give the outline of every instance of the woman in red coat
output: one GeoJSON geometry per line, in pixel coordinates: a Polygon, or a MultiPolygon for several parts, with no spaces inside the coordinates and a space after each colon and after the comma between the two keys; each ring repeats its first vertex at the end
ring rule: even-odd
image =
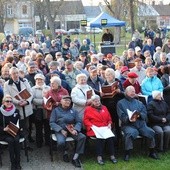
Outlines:
{"type": "MultiPolygon", "coordinates": [[[[84,124],[87,132],[87,136],[92,137],[92,136],[95,137],[95,133],[93,132],[92,127],[93,125],[99,127],[104,127],[108,126],[111,129],[112,122],[110,114],[105,106],[101,104],[100,98],[98,95],[94,95],[91,99],[92,99],[92,104],[91,106],[87,106],[84,113],[84,124]]],[[[106,140],[109,148],[110,154],[111,155],[110,158],[112,162],[113,163],[117,163],[117,161],[114,155],[114,141],[113,137],[109,137],[111,138],[103,139],[96,138],[96,146],[97,162],[101,165],[103,165],[104,164],[102,156],[103,156],[104,144],[106,140]]]]}

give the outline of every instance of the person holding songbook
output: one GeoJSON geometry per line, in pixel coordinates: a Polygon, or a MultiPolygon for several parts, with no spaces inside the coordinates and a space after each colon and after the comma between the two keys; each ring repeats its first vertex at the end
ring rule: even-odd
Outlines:
{"type": "Polygon", "coordinates": [[[63,95],[67,95],[69,94],[67,90],[66,89],[62,87],[61,83],[61,79],[59,77],[55,76],[50,79],[50,86],[51,86],[50,90],[46,92],[45,96],[44,96],[48,102],[45,102],[45,99],[44,102],[44,107],[47,111],[47,117],[49,120],[51,113],[51,111],[55,108],[59,106],[61,99],[63,95]]]}
{"type": "Polygon", "coordinates": [[[81,73],[82,74],[78,74],[76,77],[77,84],[76,85],[72,90],[71,92],[71,96],[73,104],[74,109],[78,110],[79,116],[81,119],[82,121],[84,114],[84,110],[86,106],[91,104],[91,98],[95,93],[91,86],[90,87],[87,83],[87,76],[85,74],[81,73]]]}
{"type": "Polygon", "coordinates": [[[65,162],[69,162],[68,147],[66,143],[66,138],[70,136],[76,141],[76,143],[75,152],[72,160],[72,164],[76,167],[81,167],[81,163],[79,159],[79,155],[84,153],[84,149],[85,145],[86,137],[85,135],[81,133],[82,122],[79,116],[77,115],[79,114],[76,110],[72,108],[71,102],[71,97],[68,95],[63,95],[61,99],[60,105],[52,111],[50,119],[50,125],[53,131],[54,129],[57,140],[57,149],[63,153],[63,161],[65,162]]]}
{"type": "MultiPolygon", "coordinates": [[[[107,146],[109,147],[110,155],[110,159],[112,163],[117,163],[117,161],[114,155],[114,141],[113,137],[114,135],[107,136],[106,138],[101,136],[102,137],[97,137],[97,135],[95,131],[93,129],[94,126],[98,128],[102,127],[106,127],[109,128],[105,130],[105,134],[110,131],[111,131],[112,124],[112,120],[109,112],[105,106],[101,104],[100,97],[97,95],[95,95],[91,97],[92,102],[91,106],[87,106],[84,113],[84,117],[83,121],[86,129],[86,132],[87,136],[92,137],[96,137],[95,143],[96,147],[97,160],[98,164],[103,165],[104,165],[103,157],[104,147],[105,142],[107,141],[107,146]]],[[[99,133],[100,133],[100,129],[99,128],[99,133]]]]}
{"type": "Polygon", "coordinates": [[[19,127],[18,127],[20,116],[19,111],[15,106],[13,103],[12,97],[9,95],[5,95],[3,99],[2,104],[0,108],[0,140],[6,141],[8,144],[9,153],[10,157],[11,166],[11,170],[19,170],[21,169],[20,162],[20,142],[19,144],[20,134],[19,127]]]}
{"type": "Polygon", "coordinates": [[[44,91],[46,91],[50,90],[50,86],[45,85],[45,76],[42,74],[39,73],[34,76],[36,85],[32,87],[33,97],[33,107],[35,115],[35,119],[36,135],[36,143],[38,148],[41,148],[43,143],[43,137],[44,135],[45,140],[45,144],[48,145],[49,145],[50,141],[50,131],[49,120],[47,118],[47,113],[45,109],[43,108],[43,104],[44,102],[43,97],[44,91]],[[44,130],[44,134],[43,135],[43,130],[44,130]]]}
{"type": "Polygon", "coordinates": [[[147,126],[146,122],[147,118],[147,114],[146,109],[143,103],[136,99],[135,100],[136,95],[135,92],[135,88],[132,86],[128,86],[125,91],[125,98],[121,100],[117,103],[117,111],[119,118],[121,122],[121,127],[124,134],[125,142],[125,154],[124,159],[125,161],[129,161],[130,157],[130,152],[133,148],[133,140],[137,138],[138,135],[141,135],[145,137],[149,140],[149,149],[150,151],[148,156],[154,159],[158,159],[158,157],[156,153],[155,152],[155,137],[154,139],[155,134],[154,130],[147,126]],[[131,114],[128,113],[130,112],[131,114]]]}
{"type": "Polygon", "coordinates": [[[111,86],[112,86],[113,83],[117,83],[116,87],[112,88],[110,93],[114,95],[109,96],[109,95],[106,96],[104,92],[102,95],[102,104],[106,106],[110,114],[111,114],[112,120],[114,123],[116,139],[116,145],[118,145],[120,137],[121,137],[121,133],[119,125],[119,121],[116,109],[117,102],[123,98],[124,98],[123,88],[121,82],[116,78],[115,77],[115,71],[111,68],[107,68],[105,72],[105,74],[106,80],[102,86],[102,90],[104,87],[111,86]]]}

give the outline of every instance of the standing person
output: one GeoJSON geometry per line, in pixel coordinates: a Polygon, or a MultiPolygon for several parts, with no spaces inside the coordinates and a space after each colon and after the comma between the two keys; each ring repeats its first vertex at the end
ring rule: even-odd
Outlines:
{"type": "MultiPolygon", "coordinates": [[[[10,157],[11,166],[11,170],[21,170],[20,161],[20,145],[19,141],[20,137],[20,133],[19,133],[14,137],[8,133],[6,132],[10,129],[9,128],[8,126],[10,122],[14,123],[16,125],[20,118],[19,110],[17,109],[13,103],[12,97],[9,95],[5,95],[3,99],[2,106],[1,104],[0,111],[0,140],[6,141],[8,144],[9,153],[10,157]]],[[[21,125],[20,128],[22,128],[21,125]]]]}
{"type": "Polygon", "coordinates": [[[66,81],[69,85],[71,88],[75,87],[76,83],[76,76],[81,73],[80,71],[74,68],[73,63],[71,60],[66,60],[65,63],[65,70],[62,72],[65,76],[66,81]]]}
{"type": "Polygon", "coordinates": [[[122,124],[122,129],[124,133],[125,139],[125,154],[124,159],[125,161],[129,161],[130,157],[130,152],[133,148],[133,140],[137,138],[138,135],[141,135],[145,137],[150,140],[149,149],[150,150],[149,157],[150,157],[154,159],[158,159],[158,157],[154,150],[155,146],[155,140],[154,138],[155,134],[154,130],[148,127],[146,123],[147,115],[146,109],[142,102],[138,101],[140,100],[135,99],[136,96],[134,87],[132,86],[128,86],[125,91],[125,98],[119,101],[117,105],[117,112],[122,124]],[[136,110],[138,113],[138,117],[134,117],[133,119],[129,118],[127,110],[134,111],[136,110]]]}
{"type": "Polygon", "coordinates": [[[102,37],[102,42],[107,41],[113,42],[114,38],[114,37],[111,33],[109,29],[106,29],[105,32],[102,37]]]}
{"type": "Polygon", "coordinates": [[[6,83],[5,81],[4,88],[4,95],[10,94],[9,95],[12,97],[13,101],[14,104],[19,111],[21,118],[21,123],[23,124],[24,130],[28,131],[29,136],[31,135],[29,130],[28,130],[29,124],[29,117],[33,114],[32,103],[32,92],[31,87],[27,80],[28,79],[23,78],[23,79],[19,77],[19,72],[18,68],[14,67],[13,66],[10,70],[10,73],[11,77],[6,83]],[[15,97],[23,90],[26,89],[29,94],[29,97],[26,99],[25,99],[21,97],[20,99],[15,97]]]}
{"type": "Polygon", "coordinates": [[[52,112],[50,119],[50,125],[53,131],[54,129],[57,140],[58,149],[63,152],[63,159],[65,162],[69,162],[69,158],[67,150],[66,139],[69,135],[70,136],[76,141],[76,146],[74,155],[72,160],[72,164],[76,167],[81,167],[81,161],[80,163],[79,155],[84,153],[85,143],[86,138],[84,134],[81,133],[82,122],[79,116],[78,115],[79,113],[71,107],[71,97],[68,95],[63,95],[59,107],[55,108],[52,112]],[[73,129],[69,131],[70,130],[66,127],[70,125],[73,126],[73,129]]]}
{"type": "Polygon", "coordinates": [[[115,76],[115,71],[113,69],[109,68],[108,67],[105,71],[105,76],[106,80],[103,84],[103,86],[107,86],[117,82],[118,84],[118,89],[117,87],[116,92],[114,96],[112,97],[108,97],[108,98],[103,96],[103,94],[101,94],[102,98],[102,102],[107,108],[111,116],[112,120],[114,123],[115,133],[117,141],[116,139],[116,144],[118,147],[120,136],[121,138],[121,133],[119,125],[119,121],[116,108],[117,102],[123,98],[124,98],[123,88],[121,83],[120,80],[116,79],[115,76]]]}
{"type": "Polygon", "coordinates": [[[47,119],[47,115],[44,109],[43,108],[43,102],[44,104],[43,95],[43,90],[50,90],[50,86],[46,86],[45,83],[45,79],[44,75],[40,74],[36,74],[35,77],[35,82],[36,82],[35,86],[32,87],[33,97],[33,106],[35,115],[35,119],[36,135],[36,143],[38,148],[41,148],[43,143],[43,131],[44,129],[45,139],[45,144],[48,145],[50,144],[50,133],[49,120],[47,119]]]}
{"type": "Polygon", "coordinates": [[[59,77],[55,76],[51,78],[50,81],[51,84],[50,85],[51,87],[49,91],[48,90],[46,94],[45,95],[45,97],[48,99],[50,96],[52,99],[52,101],[50,107],[49,107],[45,105],[44,104],[46,111],[47,109],[47,117],[49,120],[52,110],[61,104],[60,103],[60,102],[63,95],[67,95],[69,94],[67,90],[66,89],[62,87],[61,83],[61,79],[59,77]]]}
{"type": "Polygon", "coordinates": [[[74,88],[73,88],[71,92],[71,96],[73,104],[74,109],[78,110],[79,116],[81,119],[82,120],[84,116],[84,110],[86,106],[91,104],[91,97],[88,97],[88,91],[91,91],[91,96],[93,96],[95,94],[93,89],[92,88],[92,87],[87,84],[87,76],[85,74],[82,73],[78,75],[77,74],[76,79],[77,83],[74,88]]]}

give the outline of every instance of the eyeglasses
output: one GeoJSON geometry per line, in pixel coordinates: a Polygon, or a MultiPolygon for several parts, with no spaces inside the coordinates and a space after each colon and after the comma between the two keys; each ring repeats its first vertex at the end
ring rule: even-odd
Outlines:
{"type": "Polygon", "coordinates": [[[4,102],[11,103],[13,102],[11,100],[7,100],[4,102]]]}

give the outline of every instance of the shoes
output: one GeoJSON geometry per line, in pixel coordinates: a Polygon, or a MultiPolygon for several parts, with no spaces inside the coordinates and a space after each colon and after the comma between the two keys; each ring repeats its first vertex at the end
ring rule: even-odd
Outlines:
{"type": "Polygon", "coordinates": [[[154,152],[152,153],[150,153],[149,156],[150,158],[155,159],[157,159],[155,160],[159,159],[158,155],[154,152]]]}
{"type": "Polygon", "coordinates": [[[129,161],[130,157],[127,153],[124,158],[124,161],[129,161]]]}
{"type": "Polygon", "coordinates": [[[72,164],[76,167],[82,168],[81,167],[81,163],[79,159],[74,159],[76,160],[72,160],[72,164]]]}
{"type": "Polygon", "coordinates": [[[104,165],[104,163],[102,159],[101,160],[97,160],[97,163],[100,165],[104,165]]]}
{"type": "Polygon", "coordinates": [[[63,161],[65,162],[69,162],[70,161],[69,158],[68,154],[64,154],[63,157],[63,161]]]}
{"type": "Polygon", "coordinates": [[[111,159],[111,162],[115,164],[118,162],[116,158],[112,158],[114,159],[111,159]]]}

